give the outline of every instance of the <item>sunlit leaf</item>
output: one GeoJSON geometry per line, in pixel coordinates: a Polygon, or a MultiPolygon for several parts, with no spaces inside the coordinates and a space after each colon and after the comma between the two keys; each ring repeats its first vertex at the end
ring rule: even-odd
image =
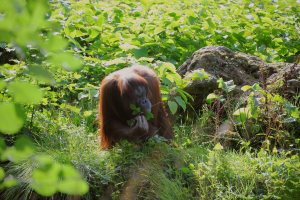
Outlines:
{"type": "Polygon", "coordinates": [[[7,176],[0,184],[0,189],[2,189],[6,187],[7,188],[9,188],[17,185],[18,183],[18,181],[11,175],[7,176]]]}
{"type": "Polygon", "coordinates": [[[138,59],[142,57],[147,57],[148,55],[148,51],[146,47],[142,47],[138,49],[133,49],[134,56],[138,59]]]}
{"type": "Polygon", "coordinates": [[[245,92],[250,89],[253,89],[251,86],[247,85],[244,86],[240,89],[245,92]]]}
{"type": "Polygon", "coordinates": [[[14,145],[14,146],[8,148],[2,153],[1,158],[3,160],[9,160],[13,162],[18,163],[26,158],[27,158],[27,156],[31,155],[36,152],[36,147],[32,141],[28,138],[24,136],[20,136],[16,141],[14,145]]]}
{"type": "Polygon", "coordinates": [[[223,146],[219,143],[217,143],[213,149],[216,150],[222,150],[223,148],[223,146]]]}
{"type": "Polygon", "coordinates": [[[105,64],[109,66],[110,65],[114,65],[122,63],[126,63],[127,62],[121,59],[118,58],[110,61],[107,61],[105,64]]]}
{"type": "Polygon", "coordinates": [[[186,104],[184,100],[179,96],[176,96],[175,99],[180,106],[184,109],[185,112],[186,109],[186,104]]]}
{"type": "Polygon", "coordinates": [[[5,173],[2,167],[0,167],[0,181],[5,177],[5,173]]]}
{"type": "Polygon", "coordinates": [[[255,19],[253,15],[245,15],[246,18],[252,20],[254,20],[255,19]]]}
{"type": "Polygon", "coordinates": [[[55,85],[56,83],[55,79],[54,78],[50,72],[43,67],[41,66],[34,65],[30,65],[28,66],[29,72],[30,74],[36,77],[37,77],[37,79],[46,83],[47,84],[55,85]]]}
{"type": "Polygon", "coordinates": [[[184,167],[180,168],[181,171],[185,173],[189,173],[190,171],[190,169],[186,167],[184,167]]]}
{"type": "Polygon", "coordinates": [[[118,68],[115,66],[110,66],[106,68],[105,71],[105,75],[107,75],[112,72],[113,72],[118,68]]]}
{"type": "Polygon", "coordinates": [[[163,27],[156,27],[154,31],[155,36],[156,35],[160,33],[165,30],[163,27]]]}
{"type": "Polygon", "coordinates": [[[211,30],[212,33],[216,28],[216,27],[214,23],[210,17],[209,19],[208,17],[207,22],[211,30]]]}
{"type": "Polygon", "coordinates": [[[91,89],[89,92],[89,99],[98,97],[99,95],[99,90],[91,89]]]}
{"type": "Polygon", "coordinates": [[[140,0],[141,3],[145,6],[149,5],[148,4],[148,0],[140,0]]]}
{"type": "Polygon", "coordinates": [[[195,71],[193,75],[192,76],[192,80],[199,79],[202,81],[203,79],[207,79],[210,77],[203,71],[205,70],[198,70],[200,71],[195,71]]]}
{"type": "Polygon", "coordinates": [[[0,155],[3,151],[4,153],[4,151],[7,147],[5,142],[3,138],[1,136],[0,139],[0,155]]]}
{"type": "Polygon", "coordinates": [[[64,68],[69,71],[75,71],[80,69],[81,67],[82,59],[74,56],[73,54],[69,53],[60,53],[56,55],[55,55],[48,59],[48,62],[52,63],[56,65],[62,66],[64,68]]]}
{"type": "Polygon", "coordinates": [[[28,82],[13,82],[8,85],[8,89],[11,94],[13,94],[14,100],[15,102],[22,103],[29,103],[36,104],[41,102],[43,96],[42,92],[39,88],[38,86],[33,85],[28,82]]]}
{"type": "Polygon", "coordinates": [[[232,114],[236,116],[237,116],[238,120],[242,123],[245,123],[247,118],[248,118],[252,117],[251,113],[249,109],[250,108],[241,108],[237,110],[232,114]]]}
{"type": "Polygon", "coordinates": [[[206,101],[207,103],[211,103],[213,100],[218,98],[218,96],[216,94],[212,93],[211,93],[207,96],[206,101]]]}
{"type": "Polygon", "coordinates": [[[26,117],[25,113],[20,105],[16,104],[9,102],[11,103],[0,103],[0,131],[4,133],[13,133],[11,134],[18,132],[22,127],[25,121],[26,117]]]}
{"type": "Polygon", "coordinates": [[[80,100],[84,98],[88,98],[89,96],[89,94],[88,93],[80,92],[78,95],[78,100],[80,100]]]}
{"type": "Polygon", "coordinates": [[[168,101],[168,105],[170,109],[172,114],[175,114],[178,108],[178,107],[177,103],[176,103],[172,101],[168,101]]]}
{"type": "Polygon", "coordinates": [[[0,91],[4,89],[6,86],[6,82],[1,80],[0,81],[0,91]]]}

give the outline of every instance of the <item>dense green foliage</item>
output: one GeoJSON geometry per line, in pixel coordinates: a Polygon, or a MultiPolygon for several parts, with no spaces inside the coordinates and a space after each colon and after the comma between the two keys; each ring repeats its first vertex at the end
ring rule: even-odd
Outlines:
{"type": "MultiPolygon", "coordinates": [[[[221,1],[193,0],[171,1],[164,0],[142,1],[116,0],[111,1],[89,0],[75,1],[43,0],[0,0],[0,134],[1,163],[0,174],[0,189],[5,188],[5,199],[17,199],[41,195],[62,199],[73,194],[83,195],[87,199],[94,199],[111,191],[109,195],[113,199],[117,199],[130,175],[131,171],[147,161],[158,147],[164,159],[163,163],[153,163],[153,167],[148,170],[148,180],[139,194],[140,199],[282,199],[294,199],[300,192],[299,158],[296,149],[284,149],[299,142],[295,129],[284,129],[275,127],[262,134],[266,142],[272,141],[272,146],[265,146],[261,149],[252,150],[247,137],[237,138],[243,149],[237,153],[221,151],[222,147],[215,139],[209,140],[202,136],[213,137],[217,122],[223,121],[206,107],[200,118],[190,119],[183,114],[184,123],[174,124],[175,138],[170,145],[166,145],[161,138],[152,138],[142,150],[125,141],[110,151],[101,151],[95,120],[97,113],[98,90],[102,78],[110,72],[135,64],[147,65],[156,71],[160,80],[163,99],[174,115],[180,106],[185,111],[188,105],[187,100],[194,98],[182,90],[191,80],[182,78],[176,73],[176,69],[199,48],[210,45],[226,46],[234,51],[239,51],[257,56],[269,62],[285,61],[290,62],[300,54],[300,23],[299,0],[273,1],[267,0],[245,1],[221,1]],[[175,90],[180,96],[174,96],[175,90]]],[[[273,120],[269,115],[284,116],[271,125],[299,122],[299,111],[294,102],[290,102],[255,85],[243,87],[244,91],[251,89],[267,96],[266,99],[273,104],[260,109],[258,100],[251,93],[247,108],[236,107],[225,114],[236,115],[240,123],[236,124],[242,131],[246,130],[245,120],[250,111],[252,117],[273,120]],[[285,109],[278,109],[283,102],[285,109]]],[[[234,88],[233,83],[219,81],[221,89],[228,93],[234,88]]],[[[208,102],[224,100],[222,96],[212,94],[207,98],[208,102]]],[[[199,79],[208,78],[204,71],[198,71],[191,79],[199,79]]]]}

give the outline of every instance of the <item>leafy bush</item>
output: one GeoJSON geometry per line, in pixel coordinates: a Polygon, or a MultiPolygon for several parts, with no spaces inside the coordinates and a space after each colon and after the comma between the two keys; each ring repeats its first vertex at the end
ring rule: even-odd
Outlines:
{"type": "MultiPolygon", "coordinates": [[[[116,0],[111,1],[87,0],[78,1],[38,0],[1,0],[0,13],[0,99],[0,145],[1,161],[8,160],[9,164],[0,169],[1,188],[5,188],[7,198],[26,198],[34,194],[32,188],[41,195],[51,196],[60,199],[69,197],[60,193],[84,195],[87,200],[102,196],[108,189],[113,188],[112,197],[117,198],[133,167],[138,168],[140,161],[148,159],[157,143],[162,147],[166,155],[164,164],[153,169],[154,173],[140,198],[189,199],[195,197],[216,199],[221,198],[292,198],[299,190],[299,174],[296,170],[300,162],[296,155],[290,157],[282,150],[282,157],[259,154],[224,154],[215,150],[213,154],[203,146],[212,144],[201,137],[207,133],[215,132],[212,110],[206,107],[200,119],[188,119],[197,123],[183,124],[174,127],[177,136],[169,147],[163,147],[159,138],[152,141],[141,150],[126,142],[107,152],[100,151],[96,134],[97,130],[93,122],[96,117],[99,84],[104,76],[113,71],[135,64],[147,65],[156,71],[160,79],[163,98],[173,114],[177,111],[179,106],[186,111],[188,97],[193,98],[183,90],[190,80],[180,78],[175,69],[200,48],[209,45],[222,45],[234,50],[257,56],[269,62],[292,61],[294,57],[300,54],[298,1],[293,0],[279,1],[207,1],[185,0],[173,2],[164,0],[152,1],[144,0],[140,1],[116,0]],[[176,158],[182,156],[182,162],[177,163],[176,158]],[[169,187],[176,187],[176,192],[172,193],[169,187]],[[175,91],[181,96],[173,96],[175,91]],[[10,61],[6,55],[12,56],[10,61]],[[237,160],[243,164],[238,166],[237,160]]],[[[260,89],[256,86],[246,86],[267,96],[268,106],[277,115],[287,114],[272,124],[281,125],[298,118],[298,113],[293,105],[275,95],[260,89]],[[285,101],[285,107],[281,111],[278,107],[281,101],[285,101]]],[[[250,96],[255,104],[247,103],[253,115],[266,116],[262,100],[258,107],[254,95],[250,96]]],[[[289,135],[276,128],[265,132],[268,139],[289,135]]],[[[207,78],[202,70],[194,74],[192,79],[200,79],[207,78]]],[[[232,83],[219,82],[224,88],[233,87],[232,83]]],[[[300,139],[291,137],[294,144],[300,139]]],[[[213,99],[222,97],[217,95],[208,97],[213,99]]],[[[221,116],[217,116],[217,123],[222,120],[221,116]]],[[[268,122],[275,117],[265,117],[268,122]]]]}

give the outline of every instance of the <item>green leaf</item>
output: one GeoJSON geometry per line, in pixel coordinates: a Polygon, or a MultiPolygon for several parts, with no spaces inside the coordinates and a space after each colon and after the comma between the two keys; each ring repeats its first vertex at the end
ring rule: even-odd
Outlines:
{"type": "Polygon", "coordinates": [[[82,179],[82,175],[75,169],[74,170],[73,166],[67,164],[63,166],[60,172],[60,176],[62,179],[62,180],[58,185],[58,190],[63,193],[69,194],[70,195],[74,194],[81,195],[85,194],[88,190],[89,188],[87,183],[82,179]]]}
{"type": "Polygon", "coordinates": [[[205,6],[209,6],[209,1],[207,0],[201,0],[201,3],[205,6]]]}
{"type": "Polygon", "coordinates": [[[28,138],[24,136],[20,136],[16,141],[13,147],[10,147],[8,148],[2,153],[1,158],[3,160],[9,160],[13,162],[18,163],[20,162],[29,156],[36,152],[36,148],[33,142],[28,138]]]}
{"type": "Polygon", "coordinates": [[[299,118],[299,111],[297,107],[295,106],[291,106],[290,109],[290,115],[295,118],[299,118]]]}
{"type": "Polygon", "coordinates": [[[270,18],[266,17],[261,17],[261,20],[266,23],[271,24],[273,24],[273,22],[270,18]]]}
{"type": "Polygon", "coordinates": [[[228,93],[233,90],[235,89],[236,85],[235,86],[233,80],[231,80],[226,82],[225,83],[221,77],[217,82],[219,83],[219,86],[218,87],[225,91],[227,93],[228,93]]]}
{"type": "Polygon", "coordinates": [[[186,167],[184,167],[180,168],[181,171],[185,173],[189,173],[190,171],[190,169],[186,167]]]}
{"type": "Polygon", "coordinates": [[[60,166],[52,161],[48,161],[46,165],[41,166],[33,171],[32,176],[33,182],[32,180],[31,186],[36,192],[44,196],[50,196],[57,192],[58,188],[59,175],[61,168],[60,166]]]}
{"type": "Polygon", "coordinates": [[[187,97],[185,96],[187,96],[182,89],[176,88],[175,91],[176,91],[180,94],[184,101],[185,102],[187,102],[187,97]]]}
{"type": "Polygon", "coordinates": [[[150,118],[154,118],[154,115],[153,114],[149,112],[145,112],[146,119],[149,120],[150,118]]]}
{"type": "Polygon", "coordinates": [[[76,113],[79,113],[80,111],[80,109],[74,106],[68,105],[65,107],[72,111],[76,113]]]}
{"type": "Polygon", "coordinates": [[[10,134],[16,133],[21,129],[25,121],[26,117],[25,113],[20,105],[16,104],[9,102],[11,103],[0,103],[0,131],[4,133],[12,133],[10,134]]]}
{"type": "Polygon", "coordinates": [[[136,110],[137,109],[135,105],[134,104],[130,104],[131,111],[132,110],[136,110]]]}
{"type": "Polygon", "coordinates": [[[99,15],[97,16],[98,18],[96,22],[96,24],[98,27],[102,27],[103,24],[105,19],[102,15],[99,15]]]}
{"type": "Polygon", "coordinates": [[[29,103],[36,104],[40,103],[43,97],[43,95],[41,91],[38,86],[33,85],[28,82],[13,82],[8,85],[8,89],[11,94],[13,94],[14,98],[14,101],[20,103],[29,103]]]}
{"type": "Polygon", "coordinates": [[[258,113],[257,112],[259,104],[259,99],[255,97],[254,91],[253,93],[252,91],[248,98],[248,108],[250,109],[251,113],[251,114],[253,117],[254,118],[258,117],[258,113]]]}
{"type": "Polygon", "coordinates": [[[283,120],[282,119],[282,123],[289,123],[297,121],[296,120],[296,118],[292,117],[288,117],[290,118],[287,118],[283,120]]]}
{"type": "Polygon", "coordinates": [[[5,142],[3,138],[1,136],[0,139],[0,154],[4,152],[7,147],[5,142]]]}
{"type": "Polygon", "coordinates": [[[182,82],[181,76],[177,73],[169,72],[166,77],[167,78],[173,82],[175,81],[177,85],[181,85],[181,80],[182,82]]]}
{"type": "Polygon", "coordinates": [[[0,181],[5,177],[5,173],[2,167],[0,167],[0,181]]]}
{"type": "Polygon", "coordinates": [[[142,57],[137,60],[139,61],[146,61],[151,63],[154,59],[155,58],[142,57]]]}
{"type": "Polygon", "coordinates": [[[119,47],[120,48],[125,51],[128,51],[130,49],[138,49],[138,47],[137,46],[126,43],[122,44],[120,44],[119,47]]]}
{"type": "Polygon", "coordinates": [[[189,24],[192,25],[194,24],[197,19],[198,18],[192,17],[194,16],[189,16],[188,19],[189,24]]]}
{"type": "Polygon", "coordinates": [[[89,188],[88,184],[82,179],[67,179],[69,180],[64,180],[59,183],[58,184],[58,190],[63,193],[65,193],[71,195],[82,195],[88,192],[89,188]]]}
{"type": "Polygon", "coordinates": [[[0,185],[0,189],[2,189],[6,187],[7,188],[12,187],[18,185],[18,181],[13,177],[11,176],[7,176],[0,185]]]}
{"type": "MultiPolygon", "coordinates": [[[[193,97],[188,93],[186,91],[180,90],[193,101],[194,101],[193,97]]],[[[182,96],[184,99],[183,95],[182,96]]],[[[179,93],[180,93],[180,92],[179,91],[179,93]]]]}
{"type": "Polygon", "coordinates": [[[177,110],[178,106],[177,103],[176,103],[172,101],[168,101],[168,105],[170,109],[172,114],[175,114],[177,110]]]}
{"type": "Polygon", "coordinates": [[[89,92],[89,99],[98,97],[99,95],[99,90],[91,89],[89,92]]]}
{"type": "Polygon", "coordinates": [[[88,98],[89,96],[90,95],[83,92],[80,92],[78,95],[78,100],[80,100],[84,98],[88,98]]]}
{"type": "Polygon", "coordinates": [[[240,89],[245,92],[250,89],[253,89],[251,86],[247,85],[244,86],[240,89]]]}
{"type": "Polygon", "coordinates": [[[237,110],[232,114],[238,117],[238,119],[241,123],[245,123],[247,118],[248,118],[252,117],[251,113],[249,109],[250,108],[241,108],[237,110]]]}
{"type": "Polygon", "coordinates": [[[259,91],[260,92],[264,90],[258,85],[260,84],[256,83],[251,87],[256,91],[259,91]]]}
{"type": "Polygon", "coordinates": [[[85,50],[74,38],[76,36],[72,36],[68,35],[66,36],[69,38],[69,42],[70,41],[75,45],[81,49],[82,51],[86,51],[85,50]]]}
{"type": "Polygon", "coordinates": [[[289,102],[285,101],[287,102],[284,102],[284,106],[287,111],[290,116],[291,114],[291,117],[298,118],[299,118],[299,111],[297,107],[296,106],[292,106],[289,102]]]}
{"type": "Polygon", "coordinates": [[[175,99],[180,106],[184,109],[185,112],[186,109],[186,104],[184,100],[179,96],[176,96],[175,99]]]}
{"type": "Polygon", "coordinates": [[[190,169],[193,170],[195,169],[195,166],[194,165],[190,163],[189,166],[190,169]]]}
{"type": "Polygon", "coordinates": [[[255,19],[253,15],[245,15],[246,18],[252,20],[254,20],[255,19]]]}
{"type": "Polygon", "coordinates": [[[284,41],[280,38],[274,38],[273,41],[278,43],[282,43],[284,41]]]}
{"type": "Polygon", "coordinates": [[[0,81],[0,91],[4,89],[6,86],[6,82],[1,80],[0,81]]]}
{"type": "Polygon", "coordinates": [[[223,148],[221,144],[219,143],[217,143],[213,149],[216,150],[222,150],[223,148]]]}
{"type": "Polygon", "coordinates": [[[172,63],[168,62],[162,62],[159,64],[160,74],[162,75],[165,73],[162,71],[166,70],[170,70],[170,72],[176,73],[176,68],[172,63]]]}
{"type": "Polygon", "coordinates": [[[149,2],[148,0],[140,0],[140,1],[143,5],[147,7],[147,6],[149,2]]]}
{"type": "Polygon", "coordinates": [[[105,71],[105,75],[107,75],[112,72],[116,70],[118,68],[115,66],[110,66],[106,68],[105,71]]]}
{"type": "Polygon", "coordinates": [[[26,155],[30,155],[36,152],[36,147],[35,145],[28,137],[21,135],[16,141],[14,145],[14,147],[15,147],[17,151],[22,152],[22,154],[26,155]]]}
{"type": "Polygon", "coordinates": [[[138,113],[137,109],[136,111],[135,109],[132,113],[132,115],[137,115],[138,113]]]}
{"type": "Polygon", "coordinates": [[[92,38],[93,39],[97,37],[101,31],[101,28],[100,28],[96,26],[93,26],[87,29],[88,31],[88,33],[91,39],[92,38]]]}
{"type": "Polygon", "coordinates": [[[30,74],[38,78],[38,80],[45,82],[47,84],[55,85],[56,83],[55,79],[54,78],[50,72],[43,67],[41,66],[34,65],[30,65],[28,66],[29,72],[30,74]]]}
{"type": "Polygon", "coordinates": [[[43,44],[43,49],[45,49],[49,52],[55,52],[63,50],[68,47],[68,43],[66,39],[63,39],[61,35],[54,35],[53,33],[49,33],[48,36],[48,41],[47,39],[44,45],[43,44]]]}
{"type": "Polygon", "coordinates": [[[47,62],[53,63],[53,64],[62,66],[64,68],[69,71],[75,71],[80,69],[81,68],[81,64],[82,62],[81,58],[75,57],[73,54],[65,52],[63,53],[62,53],[55,55],[47,60],[49,61],[47,62]]]}
{"type": "Polygon", "coordinates": [[[93,111],[84,111],[84,117],[88,117],[92,115],[93,111]]]}
{"type": "Polygon", "coordinates": [[[284,98],[281,96],[277,94],[272,98],[271,97],[271,101],[277,102],[281,104],[284,102],[284,98]]]}
{"type": "Polygon", "coordinates": [[[196,71],[192,76],[192,80],[199,79],[202,81],[204,79],[209,79],[209,76],[205,73],[203,69],[202,70],[196,71]]]}
{"type": "Polygon", "coordinates": [[[156,35],[160,33],[165,30],[164,28],[160,27],[156,27],[154,30],[154,34],[156,35]]]}
{"type": "Polygon", "coordinates": [[[126,63],[127,62],[119,58],[112,60],[106,62],[105,64],[109,66],[110,65],[114,65],[122,63],[126,63]]]}
{"type": "Polygon", "coordinates": [[[133,49],[133,53],[136,58],[138,59],[142,57],[147,57],[148,55],[148,51],[146,47],[142,47],[138,49],[133,49]]]}
{"type": "Polygon", "coordinates": [[[211,18],[209,18],[208,17],[207,22],[210,28],[211,32],[215,32],[213,31],[217,28],[216,27],[211,18]]]}
{"type": "Polygon", "coordinates": [[[65,23],[65,27],[68,27],[72,20],[78,19],[80,17],[77,15],[72,15],[72,17],[71,15],[65,23]]]}
{"type": "Polygon", "coordinates": [[[216,94],[212,93],[211,93],[207,96],[206,101],[207,103],[211,103],[213,100],[218,98],[218,96],[216,94]]]}

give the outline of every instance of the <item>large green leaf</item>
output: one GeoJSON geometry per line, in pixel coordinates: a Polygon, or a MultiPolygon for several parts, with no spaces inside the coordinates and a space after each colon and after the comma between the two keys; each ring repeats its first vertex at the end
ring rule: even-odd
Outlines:
{"type": "Polygon", "coordinates": [[[168,101],[168,105],[170,109],[172,114],[175,114],[177,110],[178,106],[177,103],[176,103],[173,101],[168,101]]]}
{"type": "Polygon", "coordinates": [[[48,70],[41,66],[34,65],[30,65],[28,66],[29,72],[30,74],[34,76],[39,80],[45,82],[47,84],[55,85],[56,83],[55,79],[54,78],[50,72],[48,70]]]}
{"type": "Polygon", "coordinates": [[[142,47],[138,49],[133,49],[134,56],[138,59],[142,57],[147,57],[148,55],[148,51],[146,47],[142,47]]]}
{"type": "Polygon", "coordinates": [[[75,57],[73,54],[65,52],[64,53],[60,53],[52,56],[52,57],[48,59],[48,62],[52,63],[56,65],[59,65],[65,68],[66,70],[71,71],[75,71],[80,69],[81,67],[82,59],[78,57],[75,57]]]}
{"type": "Polygon", "coordinates": [[[17,132],[21,129],[24,124],[26,117],[25,113],[21,107],[20,105],[9,102],[11,103],[0,103],[0,131],[4,133],[12,133],[12,134],[17,132]]]}
{"type": "Polygon", "coordinates": [[[9,160],[16,163],[20,162],[29,156],[36,152],[36,148],[33,142],[28,138],[24,136],[20,136],[16,141],[14,145],[14,146],[7,148],[1,155],[1,160],[9,160]]]}
{"type": "Polygon", "coordinates": [[[185,112],[186,109],[186,104],[184,100],[179,96],[176,96],[175,99],[180,106],[184,109],[185,112]]]}
{"type": "Polygon", "coordinates": [[[13,82],[8,85],[8,91],[13,95],[14,99],[15,102],[22,103],[28,103],[37,104],[41,102],[43,95],[41,91],[38,86],[33,85],[28,82],[13,82]]]}

